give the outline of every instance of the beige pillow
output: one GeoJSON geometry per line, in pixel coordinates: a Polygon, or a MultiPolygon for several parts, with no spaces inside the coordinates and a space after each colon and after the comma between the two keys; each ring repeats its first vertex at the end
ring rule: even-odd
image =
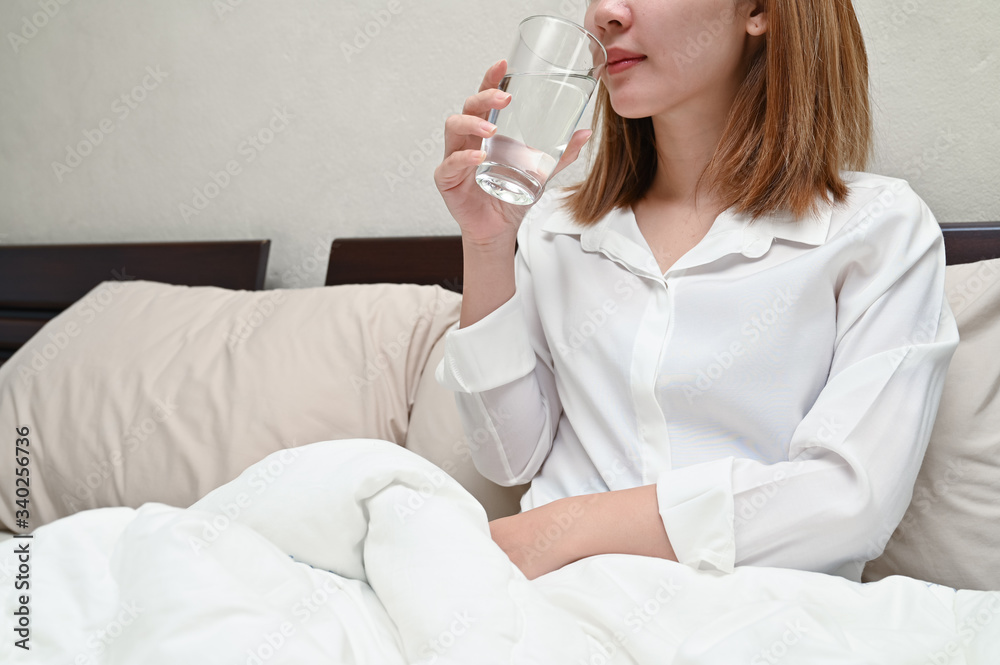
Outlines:
{"type": "Polygon", "coordinates": [[[895,573],[957,588],[983,590],[1000,590],[1000,258],[976,263],[946,267],[946,290],[958,323],[960,341],[949,368],[937,417],[909,509],[888,542],[882,555],[866,565],[862,581],[875,581],[895,573]]]}
{"type": "MultiPolygon", "coordinates": [[[[12,445],[15,426],[29,428],[30,522],[31,529],[80,510],[108,506],[138,506],[150,500],[185,507],[273,451],[317,441],[347,438],[377,438],[404,444],[409,414],[429,352],[458,315],[445,288],[407,284],[353,285],[251,292],[135,281],[102,283],[44,327],[0,368],[0,427],[12,445]]],[[[15,525],[15,492],[6,490],[0,497],[0,521],[5,529],[23,531],[15,525]]],[[[10,489],[16,461],[13,452],[0,456],[0,479],[10,489]]]]}
{"type": "MultiPolygon", "coordinates": [[[[482,476],[472,463],[469,440],[464,431],[453,392],[443,387],[435,380],[434,371],[444,354],[445,339],[443,335],[428,356],[426,369],[420,379],[411,414],[405,447],[433,462],[454,478],[483,505],[490,520],[515,514],[520,511],[520,496],[528,489],[528,484],[511,487],[500,486],[482,476]]],[[[455,292],[446,298],[452,300],[455,308],[454,323],[458,324],[462,297],[455,292]]],[[[473,432],[473,442],[477,438],[473,432]]]]}

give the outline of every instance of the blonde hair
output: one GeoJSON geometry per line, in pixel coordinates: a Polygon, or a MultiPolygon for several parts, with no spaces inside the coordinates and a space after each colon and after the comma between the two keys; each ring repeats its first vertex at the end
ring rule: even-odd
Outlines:
{"type": "MultiPolygon", "coordinates": [[[[724,205],[756,218],[780,210],[804,217],[814,211],[818,198],[843,203],[848,191],[839,170],[865,171],[872,149],[872,126],[868,84],[868,62],[863,36],[850,0],[765,0],[768,22],[763,44],[751,58],[746,75],[735,98],[717,149],[698,181],[699,189],[706,180],[724,205]]],[[[630,206],[643,198],[653,181],[658,161],[651,118],[627,119],[614,112],[607,89],[602,83],[597,90],[594,116],[599,142],[594,163],[585,181],[569,186],[561,205],[582,225],[590,226],[615,209],[630,206]]]]}

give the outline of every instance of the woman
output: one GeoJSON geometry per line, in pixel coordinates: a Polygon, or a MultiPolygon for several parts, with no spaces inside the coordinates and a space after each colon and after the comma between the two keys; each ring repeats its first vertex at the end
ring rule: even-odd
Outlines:
{"type": "MultiPolygon", "coordinates": [[[[584,183],[546,193],[529,211],[485,195],[474,182],[481,140],[496,130],[482,119],[510,100],[496,89],[505,72],[503,60],[488,70],[480,90],[446,124],[445,158],[435,172],[435,183],[462,231],[465,279],[460,325],[449,332],[436,380],[454,392],[470,440],[476,466],[484,476],[506,486],[532,481],[518,514],[491,522],[491,535],[530,579],[584,557],[611,552],[662,557],[698,568],[731,572],[736,565],[780,566],[836,574],[858,581],[865,562],[878,556],[908,505],[959,334],[944,294],[944,246],[934,215],[904,181],[863,172],[872,146],[866,54],[853,7],[843,0],[593,0],[584,24],[609,50],[609,62],[632,60],[602,73],[594,117],[601,134],[595,164],[584,183]]],[[[591,133],[582,129],[572,139],[556,170],[574,161],[591,133]]]]}

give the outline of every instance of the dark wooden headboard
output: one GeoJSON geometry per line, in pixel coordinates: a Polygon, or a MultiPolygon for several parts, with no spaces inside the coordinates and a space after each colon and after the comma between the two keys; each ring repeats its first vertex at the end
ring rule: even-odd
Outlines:
{"type": "Polygon", "coordinates": [[[46,323],[103,281],[139,279],[191,286],[216,286],[231,289],[258,290],[263,287],[271,240],[51,245],[0,245],[0,365],[46,323]]]}
{"type": "MultiPolygon", "coordinates": [[[[325,285],[382,283],[380,282],[436,285],[461,293],[464,273],[461,235],[450,236],[353,238],[338,239],[332,242],[325,285]]],[[[1000,222],[941,223],[946,247],[946,260],[949,265],[968,263],[1000,257],[1000,222]]]]}
{"type": "MultiPolygon", "coordinates": [[[[60,245],[0,245],[0,365],[47,322],[104,280],[140,279],[193,286],[208,285],[232,289],[255,290],[263,289],[270,240],[60,245]]],[[[325,285],[387,283],[435,284],[461,294],[464,272],[461,235],[439,236],[362,238],[337,239],[332,242],[325,285]]],[[[942,223],[948,264],[960,264],[1000,257],[1000,222],[942,223]]]]}

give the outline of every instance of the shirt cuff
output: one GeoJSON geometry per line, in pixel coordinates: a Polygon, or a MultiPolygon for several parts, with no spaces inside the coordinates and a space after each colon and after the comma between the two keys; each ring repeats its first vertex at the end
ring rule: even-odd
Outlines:
{"type": "Polygon", "coordinates": [[[435,377],[438,383],[451,391],[469,393],[480,392],[508,384],[528,374],[535,368],[536,356],[528,335],[528,328],[522,307],[520,294],[516,291],[513,297],[482,319],[464,328],[453,327],[445,333],[444,354],[435,371],[435,377]]]}
{"type": "Polygon", "coordinates": [[[695,569],[714,569],[726,573],[732,573],[735,565],[734,506],[732,487],[732,457],[721,459],[663,472],[657,476],[656,487],[659,515],[678,561],[695,569]]]}

